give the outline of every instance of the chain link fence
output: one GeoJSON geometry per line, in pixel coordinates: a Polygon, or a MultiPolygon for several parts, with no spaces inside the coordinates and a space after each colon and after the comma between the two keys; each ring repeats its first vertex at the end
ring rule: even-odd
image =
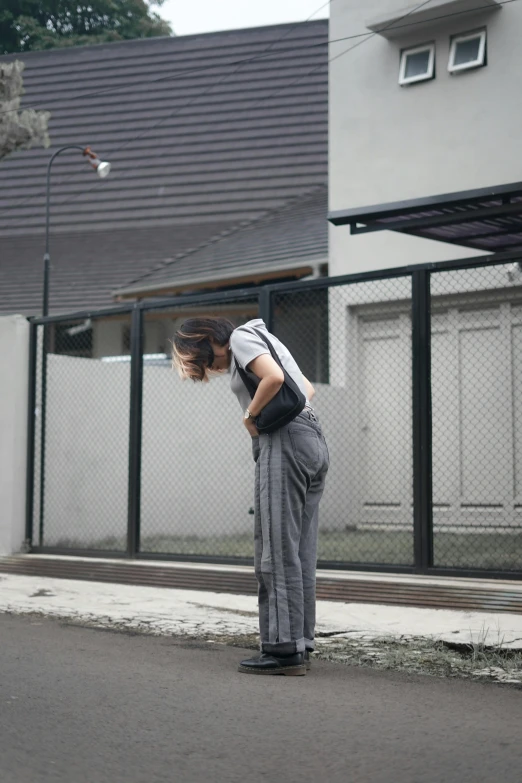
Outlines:
{"type": "Polygon", "coordinates": [[[87,551],[215,561],[252,562],[254,469],[249,439],[241,421],[241,411],[225,376],[202,385],[180,380],[170,366],[171,340],[178,326],[190,315],[224,315],[238,325],[260,316],[292,353],[317,392],[314,404],[329,445],[331,465],[321,509],[319,560],[323,567],[350,567],[408,571],[513,574],[522,572],[522,277],[517,265],[478,261],[472,269],[463,262],[423,270],[430,285],[431,333],[419,340],[419,302],[411,273],[395,270],[350,278],[332,278],[210,295],[179,297],[163,304],[145,302],[125,312],[53,319],[37,328],[37,349],[33,524],[33,547],[39,550],[87,551]],[[431,357],[431,378],[427,369],[421,380],[431,388],[432,409],[419,411],[413,403],[418,376],[413,371],[418,350],[431,357]],[[431,424],[431,439],[421,449],[433,486],[433,496],[418,491],[423,472],[413,447],[421,416],[431,424]],[[421,534],[429,544],[427,563],[418,555],[421,534]],[[44,328],[48,349],[44,359],[44,328]],[[131,374],[139,362],[142,373],[131,374]]]}
{"type": "Polygon", "coordinates": [[[272,327],[275,334],[285,343],[316,390],[315,406],[327,440],[331,458],[331,465],[321,506],[319,549],[319,561],[398,565],[413,565],[413,496],[412,435],[411,282],[410,277],[349,285],[331,286],[309,291],[274,294],[272,327]]]}
{"type": "Polygon", "coordinates": [[[237,326],[259,316],[257,296],[247,300],[207,306],[171,307],[146,313],[144,321],[145,350],[164,355],[159,362],[143,362],[143,381],[140,551],[144,553],[215,558],[226,557],[253,559],[253,486],[254,466],[248,434],[242,424],[242,413],[235,396],[230,392],[228,376],[214,378],[209,384],[181,380],[171,366],[171,342],[175,332],[186,318],[204,315],[227,317],[237,326]]]}
{"type": "Polygon", "coordinates": [[[130,368],[129,345],[130,317],[126,316],[61,320],[37,327],[37,378],[35,421],[34,543],[41,546],[66,550],[90,549],[120,552],[126,551],[129,438],[130,368]]]}
{"type": "Polygon", "coordinates": [[[435,566],[513,571],[522,570],[522,291],[517,284],[519,277],[512,264],[500,264],[477,268],[437,272],[431,275],[432,313],[431,353],[432,357],[433,487],[433,549],[435,566]]]}

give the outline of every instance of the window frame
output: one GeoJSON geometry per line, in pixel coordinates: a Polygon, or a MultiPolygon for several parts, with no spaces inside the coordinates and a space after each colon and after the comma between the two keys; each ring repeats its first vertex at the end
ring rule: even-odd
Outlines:
{"type": "Polygon", "coordinates": [[[400,59],[399,82],[399,86],[407,86],[421,82],[428,81],[435,79],[435,51],[436,47],[435,40],[418,46],[405,48],[401,50],[400,59]],[[422,52],[429,51],[428,71],[424,74],[412,77],[406,77],[405,72],[406,74],[407,59],[409,55],[421,53],[422,52]]]}
{"type": "Polygon", "coordinates": [[[487,66],[487,27],[477,30],[452,36],[450,40],[450,47],[448,63],[448,70],[450,74],[458,73],[463,71],[472,70],[487,66]],[[454,63],[458,44],[467,41],[472,40],[480,37],[479,54],[476,60],[456,65],[454,63]]]}

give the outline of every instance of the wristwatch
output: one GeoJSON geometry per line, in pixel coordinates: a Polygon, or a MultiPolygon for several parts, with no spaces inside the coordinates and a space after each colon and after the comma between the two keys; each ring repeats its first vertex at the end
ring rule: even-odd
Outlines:
{"type": "Polygon", "coordinates": [[[254,420],[254,416],[251,413],[248,408],[247,408],[244,414],[244,419],[247,420],[249,419],[254,420]]]}

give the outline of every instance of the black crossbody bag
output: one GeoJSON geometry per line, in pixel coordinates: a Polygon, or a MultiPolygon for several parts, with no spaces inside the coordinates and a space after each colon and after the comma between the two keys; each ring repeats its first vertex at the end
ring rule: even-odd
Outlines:
{"type": "MultiPolygon", "coordinates": [[[[273,432],[289,423],[297,417],[305,407],[306,399],[299,387],[285,369],[277,353],[268,339],[256,329],[252,328],[266,344],[272,356],[284,372],[284,381],[279,391],[254,420],[256,427],[260,433],[264,434],[273,432]]],[[[236,358],[235,361],[236,368],[252,399],[257,391],[257,385],[240,366],[236,358]]]]}

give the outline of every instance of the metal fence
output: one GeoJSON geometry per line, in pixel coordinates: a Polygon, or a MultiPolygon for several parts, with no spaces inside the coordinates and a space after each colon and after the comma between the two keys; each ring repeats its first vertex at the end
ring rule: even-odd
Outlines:
{"type": "Polygon", "coordinates": [[[178,325],[189,315],[222,313],[239,325],[259,316],[288,347],[317,390],[316,408],[329,444],[331,467],[321,510],[319,565],[323,567],[459,575],[522,576],[522,287],[517,256],[505,255],[332,278],[326,278],[141,303],[109,310],[54,316],[32,320],[27,535],[32,551],[249,563],[253,555],[253,463],[238,404],[224,376],[204,385],[180,381],[169,366],[170,341],[178,325]]]}

